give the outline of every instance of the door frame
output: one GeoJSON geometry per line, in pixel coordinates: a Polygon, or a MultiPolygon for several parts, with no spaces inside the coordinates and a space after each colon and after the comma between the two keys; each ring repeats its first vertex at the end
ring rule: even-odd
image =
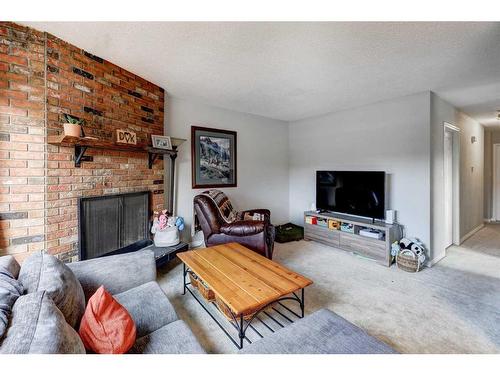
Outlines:
{"type": "Polygon", "coordinates": [[[492,196],[493,201],[492,202],[492,219],[495,221],[499,221],[499,214],[497,211],[497,195],[495,185],[498,177],[496,172],[497,164],[497,155],[498,149],[500,145],[499,143],[495,143],[494,145],[493,143],[493,165],[492,196]]]}
{"type": "MultiPolygon", "coordinates": [[[[443,185],[444,183],[444,169],[445,157],[444,152],[446,130],[452,132],[452,166],[453,170],[452,181],[452,195],[453,193],[452,202],[452,245],[460,245],[461,241],[460,236],[460,135],[461,133],[459,128],[445,121],[443,124],[443,185]]],[[[443,186],[443,198],[446,199],[444,185],[443,186]]]]}

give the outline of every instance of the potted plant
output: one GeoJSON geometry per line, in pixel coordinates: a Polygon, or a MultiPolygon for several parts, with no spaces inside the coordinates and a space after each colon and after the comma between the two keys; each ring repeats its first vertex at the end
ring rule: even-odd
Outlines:
{"type": "Polygon", "coordinates": [[[81,135],[81,126],[83,122],[83,120],[75,118],[69,115],[65,114],[64,116],[66,121],[63,125],[65,135],[73,137],[80,137],[81,135]]]}

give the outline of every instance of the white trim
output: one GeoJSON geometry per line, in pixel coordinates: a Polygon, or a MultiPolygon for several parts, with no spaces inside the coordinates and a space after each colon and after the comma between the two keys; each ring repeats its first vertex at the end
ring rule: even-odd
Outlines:
{"type": "Polygon", "coordinates": [[[447,122],[443,122],[444,127],[449,129],[453,131],[459,132],[461,131],[460,128],[447,122]]]}
{"type": "Polygon", "coordinates": [[[498,221],[499,217],[498,213],[496,211],[497,202],[496,183],[497,178],[496,174],[497,154],[500,144],[496,143],[497,144],[493,144],[493,166],[492,187],[492,221],[498,221]]]}
{"type": "Polygon", "coordinates": [[[425,265],[430,268],[431,267],[440,261],[446,256],[446,252],[443,252],[441,255],[431,260],[427,261],[425,265]]]}
{"type": "Polygon", "coordinates": [[[486,226],[484,225],[486,224],[482,223],[481,224],[477,226],[477,227],[473,229],[461,238],[461,242],[463,242],[465,241],[476,233],[480,230],[486,226]]]}
{"type": "MultiPolygon", "coordinates": [[[[460,245],[462,241],[460,238],[460,142],[460,135],[461,133],[460,128],[447,122],[443,122],[443,142],[445,141],[446,130],[454,132],[452,145],[453,175],[452,187],[453,191],[452,209],[453,213],[452,222],[453,232],[452,241],[452,245],[460,245]]],[[[446,200],[445,192],[443,187],[443,198],[446,200]]],[[[444,250],[444,254],[446,254],[446,247],[444,250]]],[[[443,155],[443,163],[444,161],[444,153],[443,155]]],[[[444,143],[443,148],[444,150],[444,143]]]]}

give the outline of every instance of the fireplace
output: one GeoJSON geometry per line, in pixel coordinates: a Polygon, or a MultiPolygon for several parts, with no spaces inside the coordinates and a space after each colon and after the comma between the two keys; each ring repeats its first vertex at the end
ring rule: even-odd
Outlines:
{"type": "Polygon", "coordinates": [[[149,197],[150,191],[80,198],[78,203],[79,235],[79,260],[91,259],[103,256],[135,251],[151,244],[149,236],[149,224],[150,214],[149,197]]]}

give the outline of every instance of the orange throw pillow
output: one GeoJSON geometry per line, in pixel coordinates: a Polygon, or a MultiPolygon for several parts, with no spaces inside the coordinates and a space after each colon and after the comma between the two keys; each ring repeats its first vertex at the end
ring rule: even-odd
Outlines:
{"type": "Polygon", "coordinates": [[[133,320],[127,310],[114,299],[112,295],[101,286],[90,298],[80,325],[79,334],[84,344],[86,349],[101,354],[119,354],[126,353],[133,346],[136,336],[136,328],[133,320]]]}

